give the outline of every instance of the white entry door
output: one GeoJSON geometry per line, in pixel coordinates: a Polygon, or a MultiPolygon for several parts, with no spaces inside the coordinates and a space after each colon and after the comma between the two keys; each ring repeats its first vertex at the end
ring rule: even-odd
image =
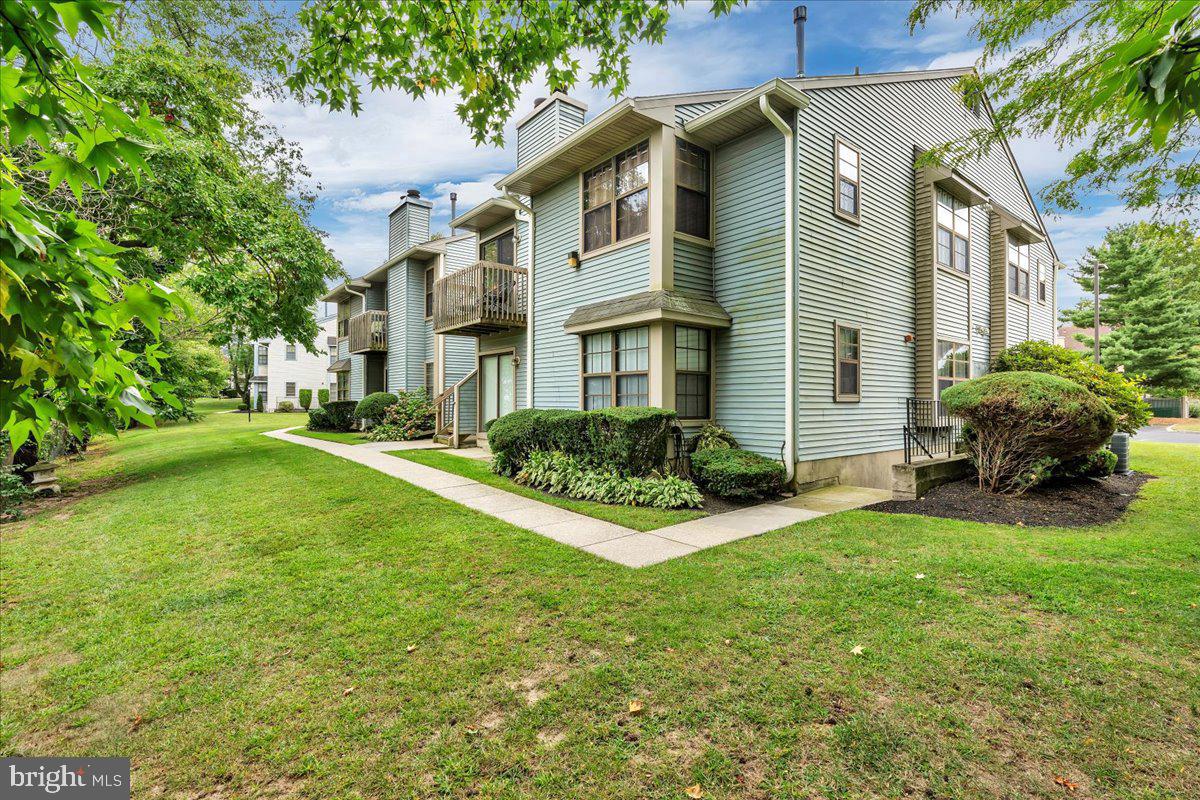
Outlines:
{"type": "Polygon", "coordinates": [[[479,366],[480,406],[480,423],[484,424],[499,417],[514,411],[516,407],[516,371],[512,352],[481,356],[479,366]]]}

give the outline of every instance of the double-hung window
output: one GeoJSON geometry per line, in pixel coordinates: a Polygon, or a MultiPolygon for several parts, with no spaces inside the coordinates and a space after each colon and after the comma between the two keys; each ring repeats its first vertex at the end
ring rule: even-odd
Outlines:
{"type": "Polygon", "coordinates": [[[589,410],[614,406],[649,406],[648,366],[649,360],[649,330],[646,326],[585,335],[583,339],[583,393],[584,409],[589,410]]]}
{"type": "Polygon", "coordinates": [[[260,365],[268,365],[268,347],[265,345],[259,345],[258,350],[258,358],[257,363],[260,365]]]}
{"type": "Polygon", "coordinates": [[[285,382],[285,397],[296,397],[296,383],[292,382],[285,382]]]}
{"type": "Polygon", "coordinates": [[[1025,300],[1029,300],[1030,273],[1029,244],[1019,244],[1010,236],[1007,243],[1008,259],[1008,290],[1009,294],[1025,300]]]}
{"type": "Polygon", "coordinates": [[[427,320],[433,316],[434,296],[434,288],[436,272],[435,267],[430,267],[424,271],[424,315],[427,320]]]}
{"type": "Polygon", "coordinates": [[[676,231],[706,239],[710,238],[709,167],[709,153],[700,147],[677,137],[676,142],[676,231]]]}
{"type": "Polygon", "coordinates": [[[835,354],[836,358],[835,393],[835,401],[858,401],[861,397],[861,328],[840,324],[835,325],[835,354]]]}
{"type": "Polygon", "coordinates": [[[950,341],[937,340],[937,378],[938,396],[946,388],[956,383],[970,378],[970,372],[971,358],[969,345],[950,341]]]}
{"type": "Polygon", "coordinates": [[[349,372],[338,372],[336,375],[336,399],[341,400],[349,400],[349,372]]]}
{"type": "Polygon", "coordinates": [[[855,221],[860,219],[861,184],[860,177],[860,153],[840,138],[835,140],[835,188],[836,192],[835,210],[839,215],[855,221]]]}
{"type": "Polygon", "coordinates": [[[585,253],[647,233],[649,229],[649,159],[648,142],[643,142],[583,173],[583,249],[585,253]]]}
{"type": "Polygon", "coordinates": [[[937,193],[936,221],[937,225],[937,263],[950,268],[965,274],[969,272],[969,245],[970,227],[969,206],[943,190],[939,189],[937,193]]]}
{"type": "Polygon", "coordinates": [[[676,406],[678,415],[681,419],[706,419],[710,417],[710,330],[675,325],[676,406]]]}
{"type": "Polygon", "coordinates": [[[297,353],[295,344],[286,344],[285,360],[289,361],[293,361],[297,360],[297,353]]]}
{"type": "Polygon", "coordinates": [[[515,239],[513,230],[508,230],[481,243],[479,248],[480,260],[504,264],[511,266],[515,264],[515,239]]]}

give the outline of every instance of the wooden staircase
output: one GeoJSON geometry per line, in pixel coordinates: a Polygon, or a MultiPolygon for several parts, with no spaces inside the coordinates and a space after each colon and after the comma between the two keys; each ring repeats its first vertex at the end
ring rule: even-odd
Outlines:
{"type": "Polygon", "coordinates": [[[476,378],[477,370],[473,370],[434,399],[435,415],[434,441],[454,448],[458,448],[474,442],[474,432],[460,431],[458,413],[461,392],[464,387],[476,378]]]}

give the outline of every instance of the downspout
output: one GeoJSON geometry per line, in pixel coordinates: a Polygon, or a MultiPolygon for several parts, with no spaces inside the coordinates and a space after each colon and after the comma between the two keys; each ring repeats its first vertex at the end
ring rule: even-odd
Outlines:
{"type": "Polygon", "coordinates": [[[783,134],[785,150],[785,310],[784,326],[786,348],[785,361],[785,437],[784,441],[786,479],[789,484],[794,479],[795,465],[795,360],[794,288],[796,272],[795,257],[795,163],[794,134],[792,128],[770,105],[766,95],[759,98],[759,107],[766,118],[783,134]]]}
{"type": "Polygon", "coordinates": [[[506,185],[500,188],[504,197],[515,204],[528,218],[528,253],[527,276],[526,365],[526,408],[534,408],[534,327],[535,323],[534,308],[534,238],[535,215],[531,207],[518,196],[509,191],[506,185]]]}

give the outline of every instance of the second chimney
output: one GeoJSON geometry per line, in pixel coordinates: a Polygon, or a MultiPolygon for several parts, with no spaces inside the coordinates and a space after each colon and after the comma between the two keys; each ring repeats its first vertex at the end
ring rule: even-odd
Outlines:
{"type": "Polygon", "coordinates": [[[793,15],[793,19],[795,31],[797,70],[797,77],[804,77],[805,71],[805,23],[807,19],[807,8],[804,4],[794,8],[793,15]]]}

